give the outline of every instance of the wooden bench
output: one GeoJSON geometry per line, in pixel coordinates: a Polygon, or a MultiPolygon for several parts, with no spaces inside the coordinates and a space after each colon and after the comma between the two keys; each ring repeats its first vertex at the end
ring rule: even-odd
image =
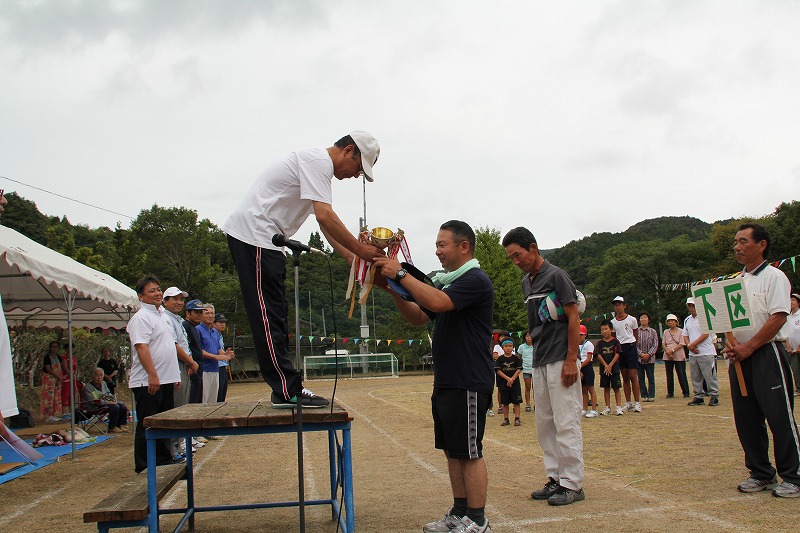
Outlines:
{"type": "MultiPolygon", "coordinates": [[[[83,514],[84,523],[98,522],[98,531],[105,533],[111,528],[122,527],[131,527],[145,525],[149,513],[146,474],[141,474],[134,479],[124,484],[114,492],[106,497],[92,509],[83,514]]],[[[181,464],[158,466],[156,471],[157,475],[157,497],[159,502],[179,480],[183,479],[186,473],[186,464],[181,464]]]]}

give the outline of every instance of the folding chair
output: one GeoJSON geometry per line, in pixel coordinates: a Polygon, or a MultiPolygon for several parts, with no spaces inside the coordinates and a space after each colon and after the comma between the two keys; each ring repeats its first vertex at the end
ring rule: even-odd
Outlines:
{"type": "MultiPolygon", "coordinates": [[[[107,434],[107,431],[99,424],[103,424],[109,412],[109,408],[105,405],[101,405],[100,400],[95,400],[91,401],[80,401],[75,411],[76,415],[76,420],[80,425],[83,430],[88,432],[91,428],[95,428],[103,434],[107,434]]],[[[78,393],[82,392],[84,384],[78,381],[78,393]]]]}

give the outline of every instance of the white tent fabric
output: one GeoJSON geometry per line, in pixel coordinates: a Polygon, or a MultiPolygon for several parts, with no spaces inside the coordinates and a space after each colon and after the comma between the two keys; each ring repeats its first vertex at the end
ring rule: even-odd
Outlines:
{"type": "MultiPolygon", "coordinates": [[[[74,299],[73,311],[77,309],[92,312],[100,309],[108,311],[123,311],[126,319],[129,311],[135,311],[140,305],[135,291],[108,275],[93,269],[42,245],[9,228],[0,226],[0,284],[0,293],[3,297],[3,308],[8,314],[11,310],[25,311],[40,315],[42,311],[50,312],[49,319],[59,316],[52,310],[61,310],[61,317],[66,315],[65,293],[70,293],[74,299]]],[[[82,325],[73,321],[73,327],[82,325]]]]}
{"type": "Polygon", "coordinates": [[[19,414],[14,386],[13,371],[13,366],[8,332],[3,314],[0,312],[0,413],[5,418],[19,414]]]}
{"type": "MultiPolygon", "coordinates": [[[[40,319],[45,316],[51,319],[47,326],[62,325],[69,332],[70,358],[70,382],[73,382],[72,367],[72,327],[87,325],[91,326],[100,315],[113,316],[122,323],[127,322],[127,317],[140,306],[136,292],[108,275],[93,269],[42,245],[9,228],[0,225],[0,292],[4,314],[20,317],[18,322],[33,326],[44,325],[40,319]],[[84,322],[78,322],[73,318],[80,318],[84,322]]],[[[76,456],[74,440],[72,446],[72,457],[76,456]]],[[[74,431],[74,412],[71,425],[74,431]]],[[[10,363],[10,349],[7,356],[10,363]]]]}

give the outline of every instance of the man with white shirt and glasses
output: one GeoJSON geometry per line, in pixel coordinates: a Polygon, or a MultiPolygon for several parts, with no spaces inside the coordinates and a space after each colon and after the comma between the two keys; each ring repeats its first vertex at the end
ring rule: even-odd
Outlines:
{"type": "Polygon", "coordinates": [[[737,486],[739,491],[749,493],[772,489],[772,496],[788,498],[800,497],[800,439],[793,411],[792,379],[787,355],[780,333],[790,309],[789,298],[791,287],[788,279],[784,273],[767,262],[771,239],[767,229],[756,223],[741,224],[735,237],[733,250],[737,261],[744,266],[742,277],[749,300],[753,329],[735,332],[735,338],[730,338],[723,351],[731,361],[729,373],[735,424],[745,455],[745,464],[751,476],[737,486]],[[743,396],[734,369],[734,363],[740,364],[748,396],[743,396]],[[771,431],[774,450],[775,466],[770,463],[768,425],[771,431]]]}

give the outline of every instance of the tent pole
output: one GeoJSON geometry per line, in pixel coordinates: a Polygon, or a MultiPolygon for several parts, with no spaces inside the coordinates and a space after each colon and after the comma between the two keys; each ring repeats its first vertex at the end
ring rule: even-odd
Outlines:
{"type": "Polygon", "coordinates": [[[74,461],[76,452],[75,437],[75,393],[73,363],[74,358],[73,349],[72,314],[72,310],[74,303],[74,296],[64,288],[62,288],[67,309],[67,322],[69,337],[68,345],[69,349],[68,355],[70,396],[70,419],[71,455],[74,461]]]}

